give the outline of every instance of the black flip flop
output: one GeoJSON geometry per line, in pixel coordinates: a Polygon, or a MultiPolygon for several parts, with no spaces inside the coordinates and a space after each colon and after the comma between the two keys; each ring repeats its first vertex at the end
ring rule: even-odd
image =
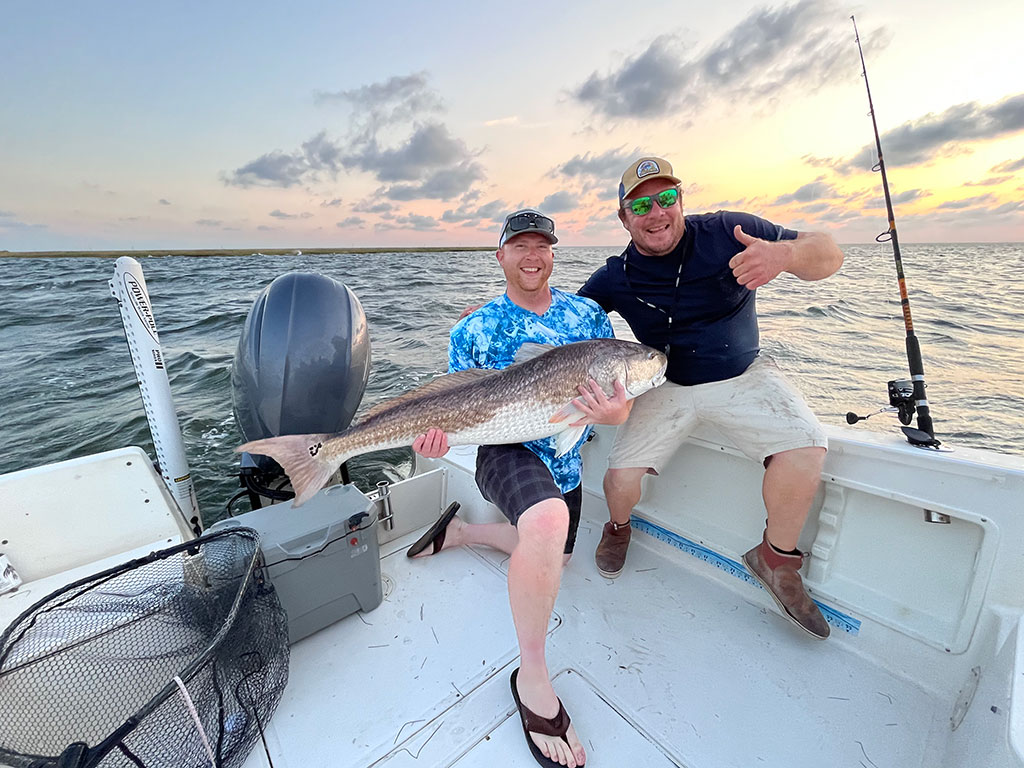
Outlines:
{"type": "Polygon", "coordinates": [[[429,544],[433,543],[432,555],[440,551],[443,546],[446,529],[460,507],[459,502],[452,502],[444,511],[438,519],[407,551],[407,557],[412,558],[424,550],[429,544]]]}
{"type": "MultiPolygon", "coordinates": [[[[512,672],[510,679],[511,691],[520,716],[524,731],[525,739],[536,762],[545,768],[565,768],[565,766],[545,756],[530,736],[531,732],[542,735],[559,737],[571,748],[565,734],[572,722],[559,698],[559,712],[552,718],[545,718],[538,715],[521,703],[517,688],[517,679],[519,668],[512,672]]],[[[585,764],[578,764],[577,768],[585,768],[585,764]]]]}

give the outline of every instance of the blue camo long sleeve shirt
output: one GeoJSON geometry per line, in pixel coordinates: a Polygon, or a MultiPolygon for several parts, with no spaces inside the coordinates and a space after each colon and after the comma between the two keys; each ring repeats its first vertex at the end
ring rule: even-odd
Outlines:
{"type": "MultiPolygon", "coordinates": [[[[512,364],[519,349],[525,343],[560,345],[598,338],[614,338],[614,333],[608,315],[592,300],[551,288],[551,306],[542,316],[516,305],[504,294],[481,307],[455,325],[450,333],[449,354],[449,373],[472,368],[504,369],[512,364]]],[[[544,462],[562,493],[572,490],[581,483],[582,460],[580,455],[581,439],[572,450],[557,458],[554,437],[523,443],[544,462]]]]}

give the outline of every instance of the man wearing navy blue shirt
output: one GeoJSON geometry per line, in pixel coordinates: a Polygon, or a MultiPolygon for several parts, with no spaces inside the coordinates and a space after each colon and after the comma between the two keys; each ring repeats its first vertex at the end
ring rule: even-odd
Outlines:
{"type": "Polygon", "coordinates": [[[755,291],[785,271],[805,280],[820,280],[837,272],[844,256],[829,234],[793,231],[746,213],[724,212],[683,216],[680,183],[666,159],[644,156],[627,168],[619,187],[619,219],[632,238],[625,251],[596,271],[578,293],[623,316],[640,342],[668,352],[667,383],[637,399],[628,421],[618,430],[603,485],[611,514],[595,556],[601,574],[613,578],[621,574],[629,541],[631,511],[640,498],[643,475],[658,472],[700,421],[716,425],[748,456],[766,465],[763,492],[768,521],[761,542],[743,556],[750,571],[768,590],[788,618],[810,634],[823,640],[830,632],[824,617],[806,592],[799,573],[803,557],[796,545],[819,484],[827,443],[823,429],[798,392],[788,384],[772,360],[760,354],[755,291]]]}

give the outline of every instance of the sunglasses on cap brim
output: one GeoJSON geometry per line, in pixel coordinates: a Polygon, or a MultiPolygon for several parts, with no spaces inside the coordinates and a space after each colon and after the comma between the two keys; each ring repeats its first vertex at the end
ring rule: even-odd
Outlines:
{"type": "Polygon", "coordinates": [[[555,226],[553,220],[540,214],[534,213],[520,213],[508,219],[505,226],[506,232],[518,234],[526,231],[533,230],[553,235],[555,226]]]}

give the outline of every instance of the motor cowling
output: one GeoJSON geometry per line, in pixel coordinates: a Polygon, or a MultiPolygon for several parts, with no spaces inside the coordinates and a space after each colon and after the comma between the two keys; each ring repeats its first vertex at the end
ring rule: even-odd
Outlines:
{"type": "MultiPolygon", "coordinates": [[[[246,441],[289,434],[339,432],[348,427],[362,399],[371,363],[369,336],[364,310],[355,294],[343,283],[317,273],[295,272],[276,277],[256,298],[245,321],[232,366],[232,394],[235,419],[246,441]]],[[[277,467],[268,457],[252,457],[261,468],[277,467]]]]}

